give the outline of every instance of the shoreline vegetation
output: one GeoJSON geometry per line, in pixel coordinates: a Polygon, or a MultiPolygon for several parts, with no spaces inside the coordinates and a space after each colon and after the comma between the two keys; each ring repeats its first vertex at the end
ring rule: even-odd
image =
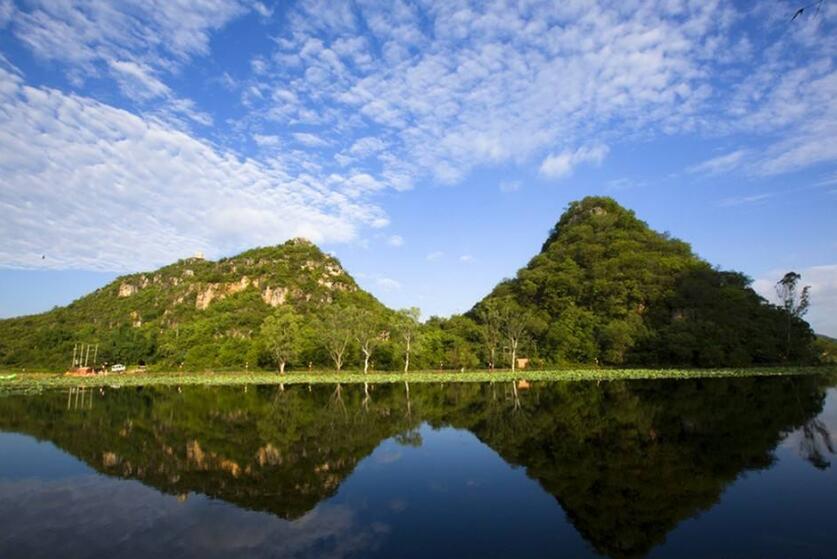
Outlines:
{"type": "Polygon", "coordinates": [[[133,372],[87,376],[73,376],[60,373],[28,372],[9,370],[1,371],[0,394],[38,393],[47,390],[74,388],[121,388],[157,386],[225,386],[323,384],[450,383],[491,382],[547,382],[686,379],[808,375],[813,374],[837,374],[837,366],[827,366],[703,369],[612,369],[606,368],[535,370],[517,370],[432,371],[394,372],[389,371],[364,373],[360,371],[305,371],[280,373],[263,371],[175,372],[133,372]]]}

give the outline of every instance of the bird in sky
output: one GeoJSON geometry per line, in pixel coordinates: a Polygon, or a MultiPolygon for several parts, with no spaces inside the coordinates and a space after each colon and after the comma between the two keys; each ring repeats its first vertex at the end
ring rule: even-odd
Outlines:
{"type": "Polygon", "coordinates": [[[802,15],[805,11],[805,10],[814,6],[817,6],[817,13],[818,13],[821,5],[824,0],[819,0],[816,2],[814,2],[806,6],[801,7],[795,11],[794,15],[792,16],[791,21],[793,21],[802,15]]]}

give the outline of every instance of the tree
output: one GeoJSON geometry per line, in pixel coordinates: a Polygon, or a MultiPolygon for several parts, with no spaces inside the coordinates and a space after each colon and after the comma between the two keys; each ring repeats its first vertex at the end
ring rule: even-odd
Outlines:
{"type": "Polygon", "coordinates": [[[478,317],[482,324],[481,332],[488,359],[489,369],[493,371],[495,367],[495,359],[496,351],[502,337],[501,328],[500,312],[493,300],[487,300],[480,308],[478,312],[478,317]]]}
{"type": "Polygon", "coordinates": [[[335,304],[328,307],[319,328],[324,347],[334,363],[337,371],[341,372],[352,335],[353,324],[352,317],[357,310],[353,307],[342,307],[335,304]]]}
{"type": "Polygon", "coordinates": [[[809,296],[810,286],[806,286],[798,291],[798,284],[801,279],[801,275],[795,272],[791,271],[784,275],[782,279],[777,282],[775,288],[782,307],[787,315],[786,328],[786,359],[790,356],[791,348],[791,333],[794,319],[798,320],[807,313],[809,305],[809,296]]]}
{"type": "Polygon", "coordinates": [[[370,359],[376,347],[388,337],[388,332],[377,315],[372,311],[365,309],[358,309],[354,312],[353,319],[353,327],[355,338],[359,345],[364,357],[364,373],[368,373],[369,363],[370,359]]]}
{"type": "Polygon", "coordinates": [[[511,358],[511,369],[513,373],[516,368],[516,360],[517,352],[520,343],[526,334],[527,330],[529,317],[527,312],[516,303],[511,297],[498,301],[499,330],[509,345],[509,349],[511,358]]]}
{"type": "Polygon", "coordinates": [[[299,355],[301,340],[301,317],[288,305],[283,305],[265,319],[261,325],[260,332],[263,342],[278,366],[280,374],[284,374],[287,363],[293,361],[299,355]]]}
{"type": "Polygon", "coordinates": [[[398,327],[401,337],[404,342],[404,372],[407,373],[409,371],[411,350],[417,334],[419,325],[419,321],[421,312],[416,306],[398,311],[398,327]]]}

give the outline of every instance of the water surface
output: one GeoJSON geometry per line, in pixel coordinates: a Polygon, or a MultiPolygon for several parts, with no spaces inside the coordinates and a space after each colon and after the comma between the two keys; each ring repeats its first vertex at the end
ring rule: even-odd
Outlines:
{"type": "Polygon", "coordinates": [[[204,387],[87,390],[0,398],[0,557],[211,557],[237,554],[252,557],[643,557],[832,557],[837,555],[837,475],[832,464],[837,437],[837,381],[811,377],[516,384],[287,386],[235,388],[204,387]]]}

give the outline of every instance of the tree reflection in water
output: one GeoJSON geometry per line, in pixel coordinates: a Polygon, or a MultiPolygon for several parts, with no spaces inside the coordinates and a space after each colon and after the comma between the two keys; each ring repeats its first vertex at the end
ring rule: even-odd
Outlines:
{"type": "Polygon", "coordinates": [[[174,496],[196,491],[250,509],[270,512],[286,519],[297,519],[334,494],[359,463],[383,441],[395,437],[400,444],[418,447],[423,443],[418,428],[425,421],[433,427],[467,429],[510,464],[520,466],[560,503],[574,526],[598,552],[615,557],[642,555],[661,542],[679,522],[713,506],[728,484],[745,471],[771,466],[774,449],[788,432],[801,428],[800,453],[817,468],[826,468],[835,449],[827,426],[815,418],[823,407],[825,381],[818,377],[789,377],[643,382],[501,384],[281,386],[240,388],[126,389],[95,392],[88,406],[67,406],[68,394],[0,398],[0,429],[25,433],[48,440],[107,475],[136,479],[174,496]]]}

